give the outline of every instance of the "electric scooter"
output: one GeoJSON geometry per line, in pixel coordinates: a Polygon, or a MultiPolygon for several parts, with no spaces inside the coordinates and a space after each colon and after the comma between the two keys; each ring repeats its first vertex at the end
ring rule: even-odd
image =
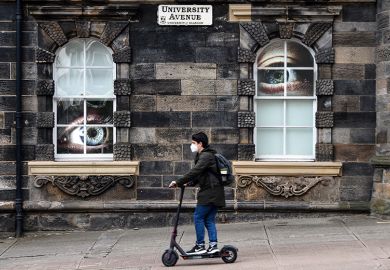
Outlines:
{"type": "Polygon", "coordinates": [[[223,246],[219,252],[212,253],[196,254],[187,254],[180,246],[176,241],[177,234],[177,230],[179,219],[182,203],[184,192],[185,187],[182,185],[181,189],[179,202],[174,225],[171,237],[169,249],[165,250],[162,256],[162,261],[165,266],[169,267],[173,266],[178,262],[179,256],[175,249],[179,252],[181,257],[186,260],[187,259],[204,259],[215,258],[220,257],[226,263],[234,263],[237,258],[238,249],[231,245],[227,245],[223,246]]]}

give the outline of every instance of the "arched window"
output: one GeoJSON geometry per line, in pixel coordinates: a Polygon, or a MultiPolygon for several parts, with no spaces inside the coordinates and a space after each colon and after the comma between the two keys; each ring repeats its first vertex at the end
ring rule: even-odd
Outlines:
{"type": "Polygon", "coordinates": [[[55,159],[112,159],[113,155],[113,145],[115,137],[115,131],[113,125],[113,112],[115,108],[115,97],[113,89],[113,82],[115,78],[115,68],[110,49],[95,39],[73,39],[58,50],[54,66],[55,92],[54,98],[55,124],[54,136],[55,148],[55,159]]]}
{"type": "Polygon", "coordinates": [[[298,42],[291,40],[279,40],[272,42],[259,52],[255,65],[256,89],[255,103],[256,119],[255,138],[257,159],[268,160],[315,160],[315,153],[316,132],[315,125],[316,97],[315,93],[316,65],[310,49],[298,42]]]}

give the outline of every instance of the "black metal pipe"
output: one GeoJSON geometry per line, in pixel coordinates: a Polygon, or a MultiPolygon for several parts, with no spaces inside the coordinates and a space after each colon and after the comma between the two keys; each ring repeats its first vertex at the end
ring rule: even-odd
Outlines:
{"type": "Polygon", "coordinates": [[[16,237],[21,237],[23,234],[23,204],[22,181],[22,164],[21,145],[22,125],[21,112],[22,108],[21,95],[21,80],[22,72],[21,67],[22,59],[22,48],[21,44],[22,36],[22,21],[23,17],[22,8],[22,0],[17,0],[16,3],[16,112],[15,116],[16,124],[16,196],[15,200],[16,220],[16,229],[15,233],[16,237]]]}

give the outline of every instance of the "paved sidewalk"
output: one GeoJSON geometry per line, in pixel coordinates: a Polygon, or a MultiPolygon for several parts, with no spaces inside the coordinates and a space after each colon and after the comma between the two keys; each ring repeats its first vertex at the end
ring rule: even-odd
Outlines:
{"type": "MultiPolygon", "coordinates": [[[[234,224],[218,224],[220,244],[232,244],[239,248],[238,260],[233,264],[225,264],[221,259],[193,260],[185,261],[180,258],[174,269],[186,269],[241,270],[279,270],[283,269],[304,270],[390,270],[390,222],[363,215],[354,216],[317,218],[266,220],[257,222],[234,224]]],[[[94,232],[51,232],[29,233],[22,239],[8,238],[0,238],[0,269],[32,269],[36,270],[59,269],[113,269],[146,270],[168,269],[161,264],[161,255],[168,245],[171,229],[166,227],[154,229],[115,230],[94,232]]],[[[192,246],[194,238],[194,229],[190,226],[182,226],[178,229],[185,232],[182,241],[182,245],[186,249],[192,246]]]]}

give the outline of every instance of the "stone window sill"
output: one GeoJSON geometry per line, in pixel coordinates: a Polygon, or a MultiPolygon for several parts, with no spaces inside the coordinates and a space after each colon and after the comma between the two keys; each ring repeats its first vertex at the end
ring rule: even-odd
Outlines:
{"type": "Polygon", "coordinates": [[[341,176],[342,172],[341,173],[342,163],[340,162],[266,162],[244,161],[233,161],[233,173],[236,175],[251,175],[278,176],[341,176]]]}
{"type": "Polygon", "coordinates": [[[66,162],[44,161],[29,161],[28,164],[28,175],[63,176],[70,176],[75,175],[79,176],[98,175],[139,175],[139,161],[130,161],[90,162],[83,161],[81,162],[66,162]]]}

